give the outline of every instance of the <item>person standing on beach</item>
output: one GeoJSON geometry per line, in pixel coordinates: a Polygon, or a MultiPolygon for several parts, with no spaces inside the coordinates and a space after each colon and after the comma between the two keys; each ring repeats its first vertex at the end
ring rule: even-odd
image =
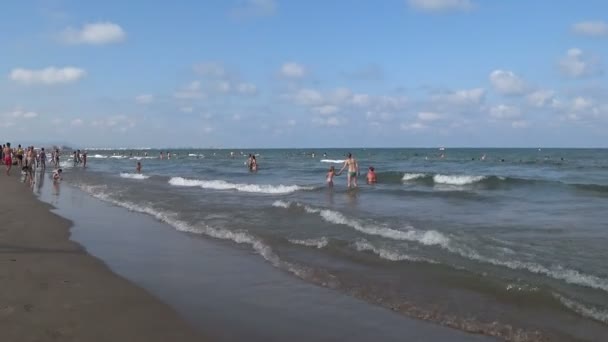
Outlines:
{"type": "Polygon", "coordinates": [[[56,149],[55,153],[55,157],[54,161],[55,165],[55,168],[59,168],[60,164],[60,153],[59,149],[56,149]]]}
{"type": "Polygon", "coordinates": [[[23,156],[24,152],[20,144],[19,144],[16,152],[17,162],[19,167],[23,167],[23,156]]]}
{"type": "Polygon", "coordinates": [[[344,169],[348,168],[347,182],[347,186],[350,190],[352,184],[353,187],[357,187],[357,177],[359,173],[359,166],[355,158],[353,158],[352,154],[348,152],[348,156],[347,158],[344,162],[344,164],[342,168],[338,173],[338,175],[340,175],[344,169]]]}
{"type": "Polygon", "coordinates": [[[40,167],[42,170],[46,169],[46,153],[44,148],[41,148],[41,150],[39,154],[39,163],[40,167]]]}
{"type": "Polygon", "coordinates": [[[10,171],[12,167],[12,152],[10,147],[10,143],[7,143],[3,150],[4,160],[3,160],[5,164],[6,170],[6,174],[7,176],[10,175],[10,171]]]}

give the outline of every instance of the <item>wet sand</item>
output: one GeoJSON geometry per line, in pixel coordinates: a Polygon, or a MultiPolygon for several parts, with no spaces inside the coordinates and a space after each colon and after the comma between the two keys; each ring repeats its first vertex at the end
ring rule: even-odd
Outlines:
{"type": "Polygon", "coordinates": [[[199,341],[206,339],[176,313],[173,309],[134,284],[111,272],[104,263],[86,253],[83,247],[69,239],[71,222],[50,212],[50,206],[37,200],[27,185],[19,182],[16,169],[12,170],[13,176],[5,177],[3,166],[0,178],[0,287],[0,329],[2,341],[199,341]]]}

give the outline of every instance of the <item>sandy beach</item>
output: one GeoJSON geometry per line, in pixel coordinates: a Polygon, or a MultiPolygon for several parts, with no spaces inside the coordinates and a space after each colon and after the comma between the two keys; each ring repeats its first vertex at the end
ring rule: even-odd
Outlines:
{"type": "Polygon", "coordinates": [[[50,212],[50,206],[38,201],[26,185],[18,182],[17,176],[1,176],[0,181],[2,192],[0,199],[0,286],[0,330],[4,341],[203,341],[203,337],[186,323],[177,313],[144,290],[111,272],[105,264],[85,252],[84,248],[69,239],[71,222],[50,212]]]}

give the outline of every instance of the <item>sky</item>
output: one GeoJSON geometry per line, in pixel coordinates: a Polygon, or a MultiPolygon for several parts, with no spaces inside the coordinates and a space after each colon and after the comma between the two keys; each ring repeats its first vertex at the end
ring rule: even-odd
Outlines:
{"type": "Polygon", "coordinates": [[[14,142],[65,142],[78,147],[571,147],[608,147],[608,80],[605,69],[608,52],[608,0],[391,0],[375,1],[327,0],[87,1],[51,0],[6,0],[0,15],[0,140],[14,142]]]}

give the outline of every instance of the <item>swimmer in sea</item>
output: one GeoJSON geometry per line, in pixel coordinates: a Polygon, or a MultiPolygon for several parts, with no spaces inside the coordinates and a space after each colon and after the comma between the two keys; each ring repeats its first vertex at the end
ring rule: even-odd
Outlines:
{"type": "Polygon", "coordinates": [[[369,184],[372,184],[377,183],[377,179],[374,167],[372,166],[370,166],[368,170],[367,176],[366,176],[368,185],[369,184]]]}
{"type": "Polygon", "coordinates": [[[336,175],[335,168],[334,166],[331,166],[327,174],[326,181],[329,187],[333,187],[333,179],[335,176],[336,175]]]}
{"type": "Polygon", "coordinates": [[[142,165],[141,167],[141,162],[138,161],[136,165],[136,171],[137,173],[141,173],[141,171],[142,165]]]}
{"type": "Polygon", "coordinates": [[[357,177],[359,173],[359,166],[355,158],[353,158],[352,154],[348,152],[348,156],[344,163],[343,167],[342,168],[338,173],[338,175],[340,175],[344,169],[348,168],[347,185],[348,188],[351,188],[351,184],[353,187],[357,187],[357,177]]]}

